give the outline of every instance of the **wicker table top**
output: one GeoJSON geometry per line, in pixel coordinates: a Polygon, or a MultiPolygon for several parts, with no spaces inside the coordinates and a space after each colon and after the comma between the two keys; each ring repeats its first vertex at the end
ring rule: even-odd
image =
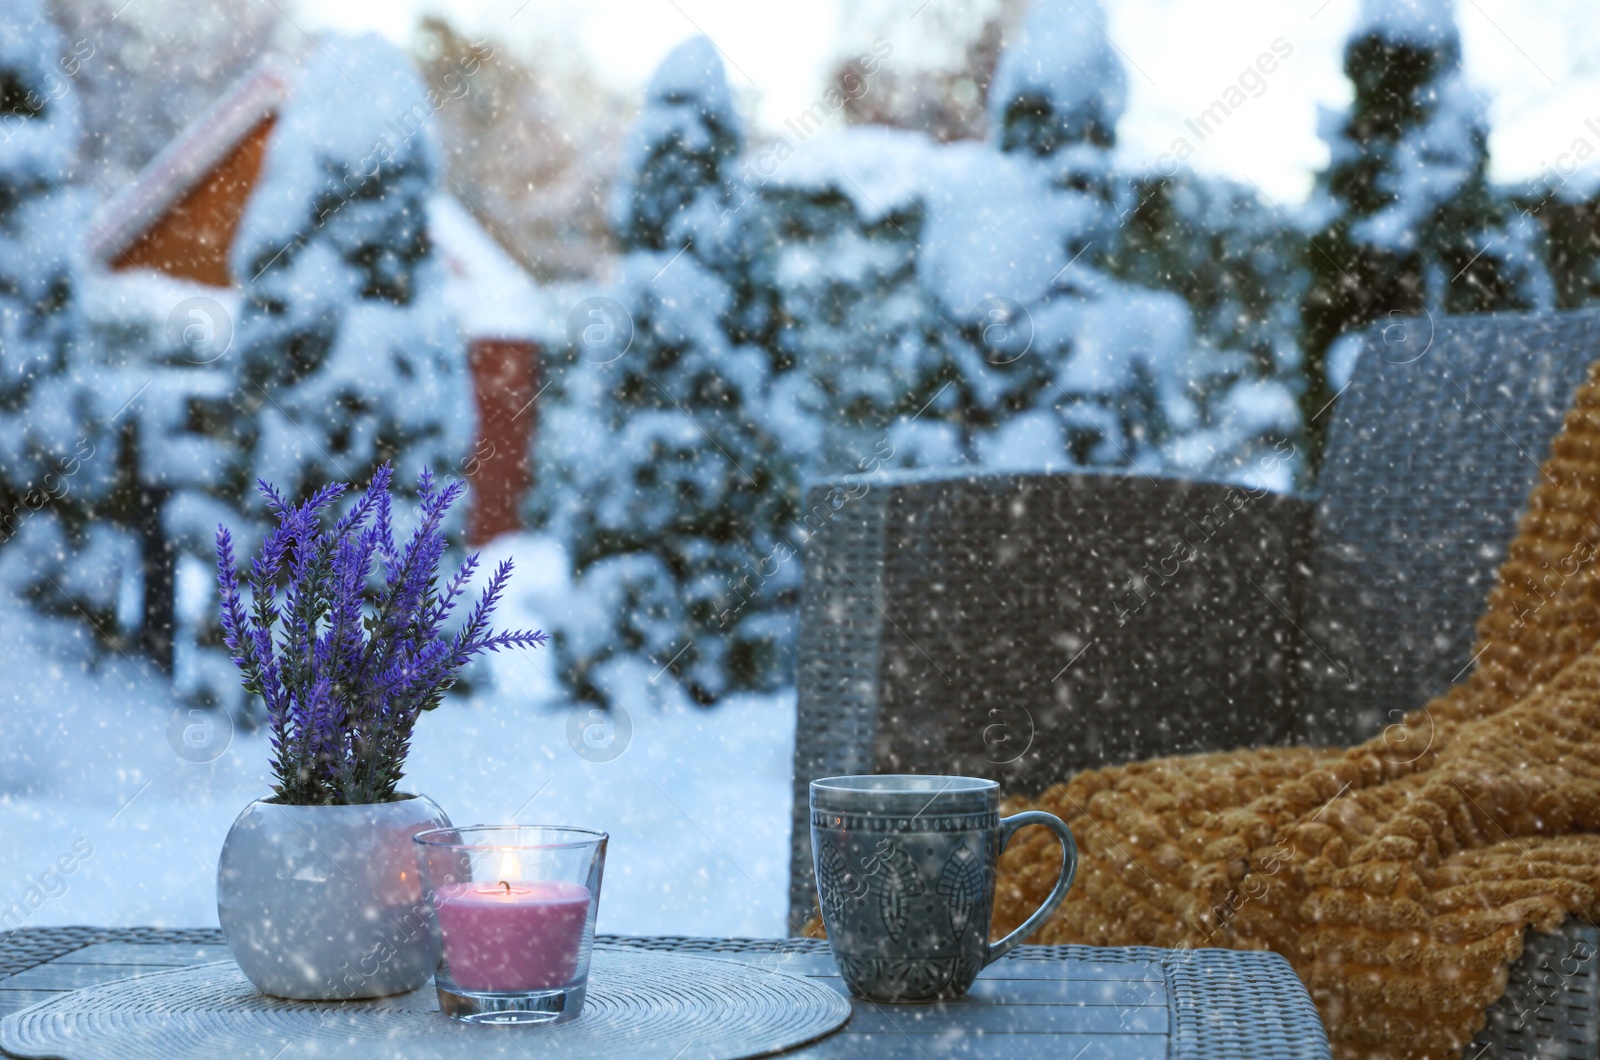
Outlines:
{"type": "MultiPolygon", "coordinates": [[[[1279,955],[1257,952],[1023,945],[984,972],[970,994],[957,1003],[921,1006],[886,1006],[853,999],[852,1020],[832,1036],[784,1056],[812,1058],[869,1057],[902,1060],[1061,1057],[1083,1060],[1098,1058],[1326,1058],[1330,1055],[1326,1037],[1306,991],[1279,955]]],[[[219,930],[102,929],[74,927],[25,929],[0,935],[0,1017],[74,989],[129,976],[227,958],[219,930]]],[[[743,940],[602,936],[605,944],[699,954],[764,966],[807,977],[844,992],[825,943],[811,940],[743,940]]]]}

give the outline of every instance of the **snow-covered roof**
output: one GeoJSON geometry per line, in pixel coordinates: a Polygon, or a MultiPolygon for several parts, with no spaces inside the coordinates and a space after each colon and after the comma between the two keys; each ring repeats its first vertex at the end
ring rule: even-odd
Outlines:
{"type": "Polygon", "coordinates": [[[288,66],[280,57],[268,56],[238,81],[214,104],[194,120],[142,170],[133,183],[105,204],[90,227],[89,250],[94,260],[107,261],[127,247],[205,176],[263,119],[273,114],[293,89],[288,66]]]}
{"type": "Polygon", "coordinates": [[[484,229],[472,214],[451,194],[439,191],[430,198],[428,206],[429,234],[446,278],[444,288],[445,302],[463,330],[478,338],[540,338],[548,329],[541,312],[543,296],[528,274],[484,229]]]}
{"type": "MultiPolygon", "coordinates": [[[[193,121],[141,171],[132,184],[108,202],[90,226],[89,249],[95,260],[108,264],[209,173],[265,118],[279,114],[302,77],[283,57],[269,56],[233,85],[219,100],[193,121]]],[[[471,337],[539,339],[551,332],[543,297],[528,272],[486,232],[479,221],[451,194],[439,192],[430,197],[428,227],[444,276],[444,296],[461,329],[471,337]]],[[[390,129],[366,130],[352,142],[368,147],[376,135],[393,135],[390,129]]],[[[404,85],[389,94],[405,104],[423,96],[420,89],[406,94],[404,85]]],[[[235,242],[248,236],[248,225],[242,223],[235,242]]],[[[404,113],[397,105],[377,113],[404,113]]],[[[363,84],[378,84],[382,79],[373,74],[363,84]]]]}

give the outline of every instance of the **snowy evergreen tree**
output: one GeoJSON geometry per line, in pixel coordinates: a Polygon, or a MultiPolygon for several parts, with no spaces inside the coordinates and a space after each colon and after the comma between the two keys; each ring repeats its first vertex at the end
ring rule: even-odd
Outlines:
{"type": "MultiPolygon", "coordinates": [[[[1075,0],[1039,0],[1028,10],[1017,42],[1002,53],[989,88],[988,104],[991,139],[1002,153],[1027,155],[1047,165],[1056,186],[1098,196],[1110,204],[1122,190],[1115,187],[1109,151],[1115,145],[1116,127],[1126,106],[1127,84],[1122,64],[1100,26],[1106,20],[1097,3],[1080,4],[1075,0]]],[[[1086,230],[1079,239],[1094,234],[1086,230]]]]}
{"type": "Polygon", "coordinates": [[[141,476],[169,497],[163,517],[165,528],[189,554],[178,570],[176,674],[179,691],[199,699],[231,700],[236,679],[218,642],[209,595],[187,607],[184,568],[203,561],[221,507],[234,528],[265,516],[254,482],[263,478],[297,499],[332,481],[366,483],[379,463],[392,460],[399,481],[410,487],[422,466],[452,472],[469,448],[474,421],[464,353],[443,301],[438,263],[428,241],[426,205],[441,169],[431,123],[436,106],[402,52],[371,35],[323,39],[278,117],[263,167],[234,243],[232,269],[244,288],[231,351],[211,365],[220,384],[190,395],[182,424],[193,434],[225,442],[224,468],[163,460],[185,450],[171,446],[149,447],[141,476]]]}
{"type": "Polygon", "coordinates": [[[795,366],[777,380],[770,413],[776,422],[816,424],[818,445],[798,454],[803,479],[861,472],[863,463],[945,464],[961,462],[958,440],[946,430],[918,436],[921,448],[894,455],[889,433],[918,412],[944,382],[938,373],[948,357],[949,323],[922,277],[918,251],[927,215],[919,169],[934,149],[920,133],[857,125],[811,142],[764,182],[750,170],[787,145],[765,147],[744,169],[750,183],[760,183],[759,198],[747,212],[751,288],[771,326],[761,339],[780,364],[795,366]]]}
{"type": "Polygon", "coordinates": [[[76,239],[82,228],[64,187],[75,152],[78,129],[77,102],[65,71],[57,67],[63,52],[61,37],[36,0],[21,0],[0,11],[0,483],[8,511],[30,491],[50,491],[44,480],[72,450],[82,417],[73,389],[74,348],[84,329],[77,307],[76,239]]]}
{"type": "Polygon", "coordinates": [[[78,62],[37,0],[15,0],[0,10],[0,580],[8,589],[29,594],[46,610],[83,617],[103,636],[114,637],[118,573],[135,564],[130,537],[96,517],[115,483],[117,458],[108,423],[126,395],[106,386],[81,312],[82,216],[67,187],[77,147],[80,114],[70,78],[78,62]]]}
{"type": "Polygon", "coordinates": [[[1196,382],[1205,425],[1168,445],[1165,463],[1172,470],[1217,476],[1251,476],[1251,483],[1261,483],[1261,467],[1283,468],[1264,480],[1274,489],[1291,489],[1306,470],[1303,459],[1283,460],[1283,442],[1302,450],[1299,397],[1305,386],[1299,342],[1300,302],[1310,278],[1304,264],[1305,238],[1299,229],[1248,186],[1181,170],[1170,176],[1145,176],[1135,182],[1136,207],[1124,214],[1122,237],[1108,267],[1121,279],[1181,295],[1195,318],[1195,341],[1217,374],[1196,382]]]}
{"type": "Polygon", "coordinates": [[[934,407],[969,424],[993,424],[975,438],[977,457],[989,467],[1042,469],[1087,465],[1160,467],[1163,444],[1201,423],[1189,382],[1195,371],[1188,313],[1179,297],[1117,280],[1105,269],[1120,237],[1119,217],[1129,205],[1131,188],[1114,172],[1111,151],[1126,98],[1126,75],[1099,26],[1099,8],[1086,0],[1041,0],[1028,11],[1016,43],[1002,54],[988,95],[992,150],[955,145],[943,154],[943,190],[932,188],[929,245],[942,298],[970,343],[971,353],[954,366],[956,382],[934,407]]]}
{"type": "Polygon", "coordinates": [[[236,341],[243,407],[250,429],[243,441],[239,497],[246,483],[263,477],[298,497],[333,479],[365,481],[379,462],[393,461],[397,469],[452,465],[467,450],[472,426],[464,356],[445,311],[427,232],[426,203],[441,170],[428,94],[403,53],[371,36],[325,40],[283,111],[233,249],[233,268],[246,290],[236,341]]]}
{"type": "Polygon", "coordinates": [[[764,413],[778,365],[762,347],[742,341],[748,284],[743,278],[742,218],[730,178],[742,138],[722,65],[710,41],[697,37],[674,50],[649,82],[644,110],[633,131],[614,202],[614,225],[623,254],[613,301],[580,304],[573,354],[542,436],[540,511],[569,545],[579,586],[573,613],[556,628],[564,678],[579,698],[612,703],[626,689],[681,687],[696,702],[708,703],[733,690],[774,687],[782,679],[800,573],[794,554],[795,472],[789,452],[805,438],[778,438],[764,413]]]}
{"type": "MultiPolygon", "coordinates": [[[[1547,306],[1551,300],[1550,284],[1541,262],[1537,223],[1518,216],[1487,182],[1487,132],[1483,101],[1462,79],[1459,37],[1451,0],[1365,0],[1345,50],[1345,71],[1354,86],[1354,100],[1347,113],[1322,112],[1320,132],[1332,152],[1329,168],[1320,175],[1312,205],[1329,218],[1313,236],[1307,260],[1314,279],[1302,305],[1308,384],[1302,400],[1308,418],[1317,414],[1348,379],[1356,346],[1338,339],[1387,314],[1459,313],[1547,306]]],[[[1326,423],[1313,425],[1313,445],[1326,423]]]]}
{"type": "Polygon", "coordinates": [[[648,83],[643,110],[629,136],[613,202],[613,231],[624,251],[677,250],[697,237],[703,239],[716,231],[733,165],[743,145],[743,137],[721,62],[709,40],[702,37],[689,40],[670,53],[648,83]]]}

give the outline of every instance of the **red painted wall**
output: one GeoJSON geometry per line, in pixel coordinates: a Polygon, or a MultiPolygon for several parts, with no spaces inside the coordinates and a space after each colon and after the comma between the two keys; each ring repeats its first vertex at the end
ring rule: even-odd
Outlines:
{"type": "Polygon", "coordinates": [[[539,348],[527,340],[475,339],[469,345],[468,356],[474,383],[479,424],[478,439],[462,468],[472,487],[467,534],[470,545],[478,546],[500,534],[521,529],[520,506],[533,484],[531,447],[535,428],[539,348]]]}

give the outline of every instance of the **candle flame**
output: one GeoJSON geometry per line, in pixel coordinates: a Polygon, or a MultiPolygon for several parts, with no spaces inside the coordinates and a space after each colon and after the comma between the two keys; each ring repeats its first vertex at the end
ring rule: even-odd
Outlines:
{"type": "Polygon", "coordinates": [[[502,883],[520,878],[520,868],[514,853],[509,849],[504,849],[498,877],[502,883]]]}

